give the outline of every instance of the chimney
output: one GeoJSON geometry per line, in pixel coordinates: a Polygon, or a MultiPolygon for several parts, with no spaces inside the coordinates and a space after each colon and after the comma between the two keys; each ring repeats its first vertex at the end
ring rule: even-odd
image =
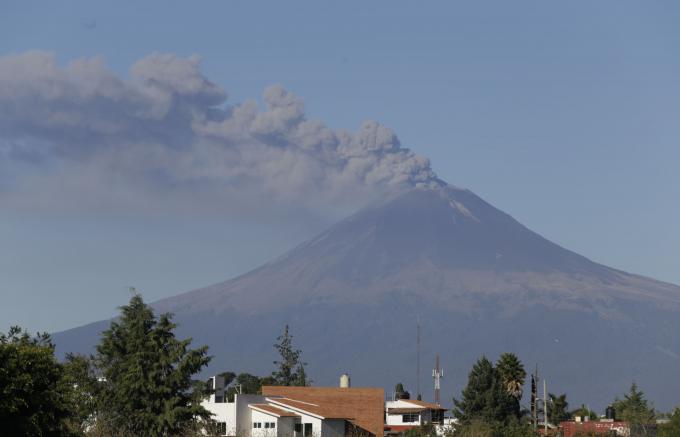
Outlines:
{"type": "Polygon", "coordinates": [[[350,377],[349,375],[345,373],[346,374],[342,374],[340,378],[340,388],[350,388],[351,384],[350,377]]]}

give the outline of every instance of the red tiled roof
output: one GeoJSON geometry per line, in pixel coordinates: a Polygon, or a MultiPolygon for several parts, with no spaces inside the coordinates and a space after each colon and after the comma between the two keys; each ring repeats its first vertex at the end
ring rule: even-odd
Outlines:
{"type": "Polygon", "coordinates": [[[262,391],[263,395],[269,397],[279,396],[289,399],[272,398],[270,402],[277,402],[327,418],[338,418],[347,419],[353,424],[367,431],[376,436],[382,436],[384,416],[384,390],[380,388],[362,388],[312,387],[263,386],[262,391]]]}
{"type": "Polygon", "coordinates": [[[316,404],[297,400],[283,397],[267,398],[271,402],[295,409],[310,413],[313,415],[319,416],[325,419],[352,419],[354,418],[331,407],[325,406],[321,406],[316,404]]]}
{"type": "Polygon", "coordinates": [[[275,406],[268,404],[250,404],[249,407],[258,410],[262,411],[262,412],[274,415],[278,417],[297,417],[298,415],[292,412],[284,410],[275,406]]]}

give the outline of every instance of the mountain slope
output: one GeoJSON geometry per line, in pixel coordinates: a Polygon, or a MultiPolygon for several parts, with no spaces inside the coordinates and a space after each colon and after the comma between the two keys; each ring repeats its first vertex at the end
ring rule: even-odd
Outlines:
{"type": "MultiPolygon", "coordinates": [[[[446,399],[459,392],[472,361],[485,352],[493,357],[503,351],[516,351],[528,365],[539,362],[558,391],[568,391],[574,402],[607,403],[635,378],[660,403],[680,403],[680,397],[669,392],[662,378],[670,378],[680,364],[680,287],[619,271],[596,263],[546,240],[468,191],[449,186],[407,191],[347,218],[315,238],[255,270],[234,279],[157,302],[154,308],[175,313],[181,332],[209,345],[216,357],[214,368],[268,372],[273,355],[271,345],[284,323],[290,323],[318,382],[333,383],[336,375],[349,370],[359,384],[391,386],[401,380],[415,389],[415,318],[422,318],[424,361],[439,352],[450,371],[446,399]]],[[[86,348],[103,324],[79,328],[55,335],[60,350],[86,348]]]]}

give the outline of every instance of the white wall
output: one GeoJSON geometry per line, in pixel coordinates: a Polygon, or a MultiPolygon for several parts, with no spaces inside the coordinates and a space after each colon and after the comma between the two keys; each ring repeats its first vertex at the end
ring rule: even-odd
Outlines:
{"type": "Polygon", "coordinates": [[[208,411],[213,414],[212,419],[218,422],[225,422],[227,431],[226,435],[230,435],[232,436],[236,435],[237,426],[236,403],[216,403],[205,401],[201,405],[208,411]]]}
{"type": "Polygon", "coordinates": [[[387,412],[386,419],[386,425],[410,425],[417,426],[421,424],[424,418],[420,414],[417,422],[403,422],[403,414],[390,414],[388,409],[397,408],[416,408],[417,406],[408,402],[407,400],[399,400],[395,401],[389,401],[385,403],[385,407],[387,412]]]}
{"type": "Polygon", "coordinates": [[[247,405],[255,403],[265,403],[265,398],[260,395],[240,395],[236,394],[233,402],[229,402],[219,403],[211,402],[214,398],[203,401],[202,406],[211,413],[213,414],[212,419],[218,422],[226,422],[226,427],[227,435],[232,436],[238,435],[244,437],[252,437],[252,425],[251,410],[247,405]]]}
{"type": "Polygon", "coordinates": [[[251,409],[251,421],[250,425],[252,437],[277,437],[278,425],[278,419],[277,417],[254,410],[251,409]],[[274,423],[275,427],[273,428],[266,428],[266,423],[274,423]],[[262,428],[254,428],[252,423],[260,423],[262,428]]]}
{"type": "Polygon", "coordinates": [[[401,414],[389,414],[389,412],[386,416],[386,424],[389,425],[408,425],[419,426],[421,423],[422,419],[419,414],[419,416],[418,421],[414,422],[403,422],[403,415],[401,414]]]}
{"type": "Polygon", "coordinates": [[[236,424],[237,435],[241,437],[252,437],[252,422],[251,409],[247,406],[250,404],[266,403],[264,395],[240,394],[235,396],[236,412],[237,420],[236,424]]]}

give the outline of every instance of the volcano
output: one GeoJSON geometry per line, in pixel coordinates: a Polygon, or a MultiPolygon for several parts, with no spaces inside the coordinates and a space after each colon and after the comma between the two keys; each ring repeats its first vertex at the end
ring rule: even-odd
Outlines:
{"type": "MultiPolygon", "coordinates": [[[[446,371],[441,389],[445,405],[460,393],[472,363],[483,354],[494,360],[503,351],[515,352],[530,370],[537,364],[552,393],[567,393],[570,404],[603,408],[635,381],[661,409],[680,403],[680,287],[604,266],[546,240],[468,190],[448,186],[417,188],[400,193],[364,209],[267,264],[233,279],[153,303],[157,312],[174,312],[179,336],[191,336],[196,344],[208,344],[214,358],[210,371],[233,370],[265,375],[272,370],[273,342],[288,323],[316,384],[334,384],[341,373],[349,372],[357,386],[385,386],[388,394],[396,382],[403,382],[413,394],[420,385],[425,400],[432,397],[430,371],[416,372],[416,324],[421,326],[421,367],[425,369],[438,353],[446,371]]],[[[53,335],[59,352],[90,352],[108,321],[102,321],[53,335]]]]}

